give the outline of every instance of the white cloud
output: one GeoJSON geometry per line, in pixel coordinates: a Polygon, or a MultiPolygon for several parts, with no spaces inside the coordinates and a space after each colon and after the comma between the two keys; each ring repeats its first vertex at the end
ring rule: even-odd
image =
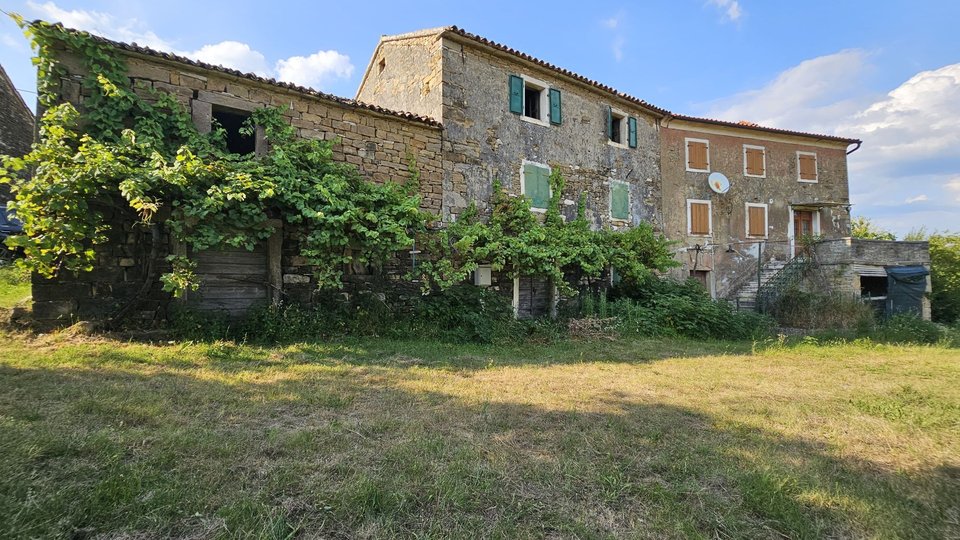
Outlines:
{"type": "Polygon", "coordinates": [[[255,73],[262,76],[270,76],[270,67],[264,55],[258,51],[251,48],[248,44],[235,41],[224,41],[216,44],[206,45],[194,52],[185,55],[210,64],[233,68],[246,73],[255,73]]]}
{"type": "Polygon", "coordinates": [[[955,149],[960,146],[960,63],[917,73],[887,93],[878,95],[866,89],[865,75],[870,72],[870,55],[858,50],[847,50],[805,61],[784,71],[763,87],[706,104],[699,113],[731,121],[748,120],[775,127],[863,139],[863,146],[849,157],[851,199],[858,214],[873,218],[879,225],[902,234],[916,226],[925,225],[931,229],[956,229],[956,217],[960,211],[960,156],[955,149]]]}
{"type": "Polygon", "coordinates": [[[308,56],[294,56],[276,61],[272,66],[263,53],[242,42],[229,40],[205,45],[194,51],[181,50],[172,43],[159,37],[138,19],[119,20],[111,14],[89,10],[71,10],[63,9],[53,2],[38,3],[28,0],[27,6],[45,20],[62,22],[67,27],[86,31],[115,40],[139,45],[196,59],[207,63],[295,83],[320,89],[332,79],[351,77],[355,68],[348,57],[334,50],[320,51],[308,56]]]}
{"type": "Polygon", "coordinates": [[[784,127],[801,125],[812,131],[830,131],[836,127],[837,119],[855,113],[858,109],[858,103],[844,98],[859,85],[865,66],[867,55],[861,50],[847,50],[807,60],[782,72],[772,81],[760,89],[745,92],[707,104],[707,116],[734,121],[747,120],[761,124],[784,127]]]}
{"type": "Polygon", "coordinates": [[[708,0],[707,3],[716,7],[723,12],[723,20],[728,20],[734,22],[738,22],[743,15],[743,11],[738,0],[708,0]]]}
{"type": "Polygon", "coordinates": [[[943,184],[946,190],[955,193],[955,200],[960,203],[960,175],[943,184]]]}
{"type": "Polygon", "coordinates": [[[102,12],[83,10],[70,10],[62,9],[53,2],[46,2],[41,4],[28,0],[27,6],[46,20],[62,22],[66,27],[87,31],[119,41],[135,43],[155,49],[176,52],[172,44],[160,38],[138,19],[118,20],[111,14],[102,12]]]}
{"type": "Polygon", "coordinates": [[[348,78],[352,75],[354,67],[348,56],[333,50],[319,51],[307,57],[295,56],[277,62],[276,67],[277,76],[281,80],[304,86],[316,88],[322,88],[330,78],[348,78]]]}
{"type": "Polygon", "coordinates": [[[600,21],[601,26],[605,28],[604,32],[611,37],[610,46],[614,59],[618,62],[622,61],[627,40],[624,25],[626,19],[626,15],[624,11],[620,11],[616,15],[600,21]]]}
{"type": "Polygon", "coordinates": [[[0,41],[4,46],[12,49],[23,50],[29,50],[28,42],[22,38],[17,38],[5,33],[0,35],[0,41]]]}

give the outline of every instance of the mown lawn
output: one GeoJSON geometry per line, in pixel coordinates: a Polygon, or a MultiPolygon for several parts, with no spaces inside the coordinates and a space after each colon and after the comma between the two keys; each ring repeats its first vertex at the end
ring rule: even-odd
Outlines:
{"type": "Polygon", "coordinates": [[[942,538],[960,535],[960,350],[869,345],[791,346],[650,341],[629,341],[490,347],[368,340],[262,348],[225,343],[148,345],[61,336],[0,335],[0,537],[268,537],[461,537],[643,538],[816,537],[942,538]]]}

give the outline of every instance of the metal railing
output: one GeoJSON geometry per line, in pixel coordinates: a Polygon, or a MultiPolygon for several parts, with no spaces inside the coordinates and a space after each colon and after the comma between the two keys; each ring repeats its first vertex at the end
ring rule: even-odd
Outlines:
{"type": "Polygon", "coordinates": [[[812,261],[809,256],[800,254],[790,260],[775,274],[759,286],[756,295],[756,310],[761,313],[767,313],[775,302],[790,288],[797,284],[804,277],[811,266],[812,261]]]}

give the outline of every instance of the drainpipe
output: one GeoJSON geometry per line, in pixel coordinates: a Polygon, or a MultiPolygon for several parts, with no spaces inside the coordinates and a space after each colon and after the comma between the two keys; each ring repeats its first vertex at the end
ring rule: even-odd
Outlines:
{"type": "Polygon", "coordinates": [[[856,141],[856,145],[853,149],[846,152],[847,156],[853,153],[858,150],[861,146],[862,145],[862,141],[856,141]]]}

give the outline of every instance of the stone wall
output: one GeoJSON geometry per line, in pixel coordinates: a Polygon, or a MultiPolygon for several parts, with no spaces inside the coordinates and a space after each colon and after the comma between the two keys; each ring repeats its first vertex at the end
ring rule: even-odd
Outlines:
{"type": "MultiPolygon", "coordinates": [[[[0,155],[21,156],[29,152],[34,138],[34,116],[23,100],[4,70],[0,65],[0,155]]],[[[0,188],[0,205],[6,201],[9,187],[3,184],[0,188]]]]}
{"type": "Polygon", "coordinates": [[[357,94],[358,101],[376,104],[389,109],[410,112],[441,120],[442,85],[440,41],[436,32],[429,31],[420,33],[408,34],[381,39],[372,57],[357,94]]]}
{"type": "MultiPolygon", "coordinates": [[[[301,137],[337,141],[333,148],[334,159],[356,165],[360,173],[370,180],[403,182],[409,178],[409,161],[412,157],[420,172],[422,208],[439,213],[442,199],[441,130],[436,123],[371,109],[346,100],[300,90],[264,80],[256,80],[220,70],[134,52],[117,50],[126,57],[131,87],[146,97],[150,89],[171,93],[192,113],[194,121],[201,131],[209,130],[213,107],[223,107],[238,111],[249,111],[268,106],[280,106],[301,137]]],[[[130,298],[138,294],[145,281],[149,251],[141,236],[148,232],[117,226],[110,231],[108,244],[96,247],[97,259],[94,271],[77,275],[62,275],[53,281],[34,277],[34,315],[38,319],[102,318],[114,312],[130,298]]],[[[80,83],[85,75],[80,59],[68,50],[60,50],[59,61],[66,71],[61,84],[61,99],[74,103],[83,111],[84,92],[80,83]]],[[[283,285],[291,288],[291,297],[303,297],[302,292],[293,289],[313,287],[311,272],[295,255],[295,245],[285,243],[283,252],[283,285]]],[[[167,315],[170,299],[157,282],[151,284],[135,311],[140,319],[160,319],[167,315]]],[[[176,250],[164,234],[158,249],[161,258],[176,250]]],[[[108,222],[121,223],[120,216],[108,213],[105,217],[108,222]]],[[[158,277],[167,268],[157,267],[155,273],[158,277]]]]}
{"type": "Polygon", "coordinates": [[[745,128],[711,129],[687,122],[667,125],[661,131],[662,189],[666,236],[679,241],[677,256],[684,265],[674,271],[675,277],[685,279],[694,268],[710,271],[713,291],[719,299],[735,293],[743,283],[756,275],[758,257],[763,263],[772,258],[785,260],[792,256],[793,228],[791,209],[810,209],[819,223],[819,236],[826,238],[848,237],[850,228],[849,201],[845,143],[763,133],[745,128]],[[708,172],[687,172],[685,138],[709,140],[710,172],[721,172],[729,179],[731,188],[723,195],[712,192],[707,182],[708,172]],[[700,236],[688,235],[687,199],[711,201],[712,234],[700,236]],[[748,237],[746,227],[747,203],[767,204],[767,237],[748,237]],[[744,175],[744,145],[762,146],[765,150],[766,166],[764,179],[744,175]],[[797,151],[817,153],[818,179],[816,183],[798,182],[797,151]]]}
{"type": "Polygon", "coordinates": [[[572,83],[547,69],[444,37],[442,45],[443,63],[444,180],[443,216],[452,220],[472,201],[483,209],[490,199],[494,182],[499,180],[506,190],[519,195],[523,160],[559,167],[565,177],[564,214],[573,218],[579,194],[585,194],[587,219],[596,227],[605,225],[624,226],[649,220],[659,227],[659,141],[655,121],[650,115],[631,104],[581,84],[572,83]],[[562,92],[562,125],[543,125],[528,121],[509,110],[508,79],[511,74],[533,77],[562,92]],[[606,105],[611,105],[638,119],[638,148],[608,144],[606,132],[606,105]],[[610,180],[629,182],[631,218],[623,222],[611,222],[609,210],[610,180]]]}

